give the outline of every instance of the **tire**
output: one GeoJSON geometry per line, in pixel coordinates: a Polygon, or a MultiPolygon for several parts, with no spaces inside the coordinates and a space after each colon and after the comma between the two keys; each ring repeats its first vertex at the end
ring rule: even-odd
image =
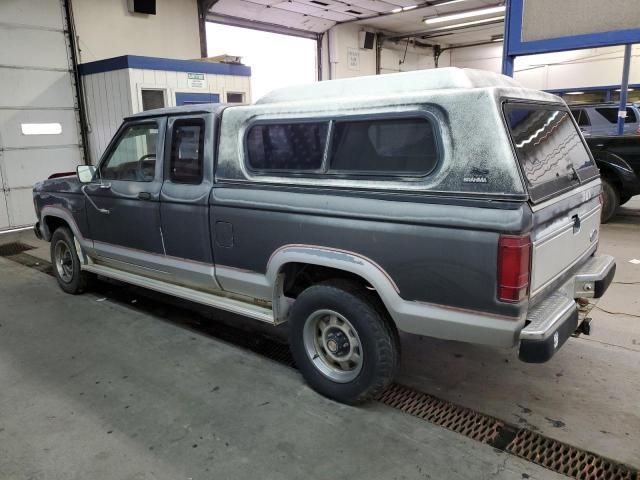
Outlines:
{"type": "Polygon", "coordinates": [[[602,178],[602,188],[603,202],[601,216],[601,223],[607,223],[614,215],[620,204],[620,197],[619,193],[611,181],[606,178],[602,178]]]}
{"type": "Polygon", "coordinates": [[[320,394],[343,403],[353,405],[369,401],[387,388],[394,378],[399,364],[400,354],[398,335],[376,297],[357,284],[343,281],[335,281],[314,285],[303,291],[294,302],[290,314],[290,348],[296,364],[308,384],[320,394]]]}
{"type": "Polygon", "coordinates": [[[79,294],[85,291],[89,283],[90,277],[90,273],[81,271],[81,263],[76,250],[73,234],[67,227],[59,227],[54,232],[51,239],[50,250],[52,267],[60,288],[67,293],[72,294],[79,294]]]}
{"type": "Polygon", "coordinates": [[[620,198],[620,202],[619,204],[620,206],[625,204],[633,197],[630,195],[621,195],[620,198]]]}

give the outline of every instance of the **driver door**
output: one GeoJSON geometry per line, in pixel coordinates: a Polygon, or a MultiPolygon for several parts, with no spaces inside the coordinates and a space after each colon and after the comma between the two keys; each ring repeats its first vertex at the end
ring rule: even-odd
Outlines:
{"type": "Polygon", "coordinates": [[[96,173],[97,182],[86,185],[83,190],[89,198],[86,207],[90,236],[94,243],[94,253],[103,260],[117,261],[119,269],[129,266],[152,268],[154,263],[159,263],[164,251],[160,225],[160,208],[159,197],[162,184],[162,162],[166,117],[124,123],[105,152],[96,173]]]}

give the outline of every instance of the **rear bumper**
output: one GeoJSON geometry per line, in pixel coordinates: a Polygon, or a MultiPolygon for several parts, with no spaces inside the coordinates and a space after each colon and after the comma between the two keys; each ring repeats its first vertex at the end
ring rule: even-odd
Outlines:
{"type": "Polygon", "coordinates": [[[520,333],[519,357],[522,361],[530,363],[540,363],[548,361],[578,327],[579,321],[577,306],[575,299],[583,297],[592,298],[598,298],[602,296],[609,286],[615,274],[616,265],[613,257],[606,255],[592,257],[575,273],[573,277],[558,290],[547,297],[528,312],[526,326],[520,333]]]}

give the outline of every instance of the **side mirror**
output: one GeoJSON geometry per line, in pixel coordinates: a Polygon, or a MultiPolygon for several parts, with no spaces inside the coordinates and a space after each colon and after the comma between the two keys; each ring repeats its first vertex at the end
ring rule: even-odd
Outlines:
{"type": "Polygon", "coordinates": [[[76,171],[78,179],[80,183],[92,183],[96,169],[94,165],[78,165],[76,171]]]}

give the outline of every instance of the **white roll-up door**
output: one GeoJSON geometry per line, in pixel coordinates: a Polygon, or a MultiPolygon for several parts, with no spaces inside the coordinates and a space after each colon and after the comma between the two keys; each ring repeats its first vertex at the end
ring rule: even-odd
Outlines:
{"type": "Polygon", "coordinates": [[[31,225],[35,220],[32,196],[32,185],[54,173],[73,171],[83,159],[78,112],[78,105],[73,74],[63,0],[1,0],[0,6],[0,123],[0,230],[31,225]]]}

